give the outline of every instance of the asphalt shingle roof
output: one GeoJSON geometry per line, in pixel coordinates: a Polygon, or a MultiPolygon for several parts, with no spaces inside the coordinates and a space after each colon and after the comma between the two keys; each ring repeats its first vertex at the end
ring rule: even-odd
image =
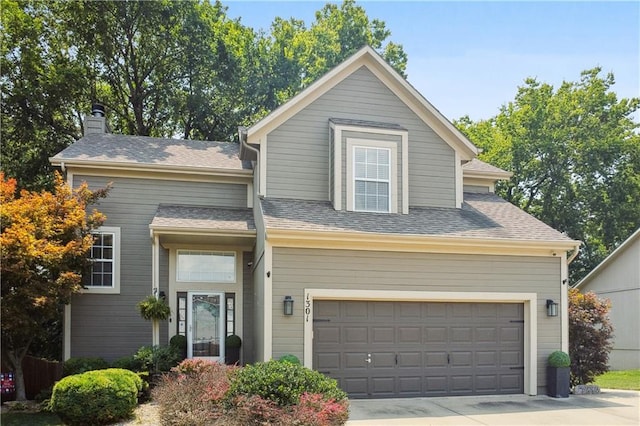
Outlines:
{"type": "Polygon", "coordinates": [[[335,211],[330,202],[275,199],[265,199],[261,200],[265,218],[265,224],[268,229],[302,230],[330,232],[378,233],[396,235],[416,235],[446,237],[493,239],[527,241],[571,241],[571,239],[494,194],[465,193],[463,207],[459,209],[453,208],[410,208],[409,214],[395,214],[335,211]]]}
{"type": "Polygon", "coordinates": [[[183,228],[187,229],[248,231],[255,230],[255,227],[252,210],[248,208],[241,209],[221,208],[192,206],[170,205],[161,204],[158,208],[151,224],[151,228],[183,228]]]}
{"type": "Polygon", "coordinates": [[[239,157],[239,145],[235,143],[176,139],[168,139],[105,133],[106,134],[92,134],[84,137],[53,157],[54,160],[67,161],[103,161],[118,164],[143,165],[154,165],[170,167],[190,167],[197,168],[242,170],[251,168],[250,162],[242,162],[239,157]]]}
{"type": "Polygon", "coordinates": [[[509,172],[477,159],[475,158],[470,161],[462,165],[463,172],[468,171],[487,173],[509,174],[509,172]]]}

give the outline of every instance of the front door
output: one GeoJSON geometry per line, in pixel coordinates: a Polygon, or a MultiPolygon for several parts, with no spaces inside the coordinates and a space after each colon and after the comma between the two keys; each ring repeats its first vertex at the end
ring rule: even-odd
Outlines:
{"type": "Polygon", "coordinates": [[[187,309],[189,313],[187,317],[187,354],[188,358],[204,358],[216,361],[222,361],[224,357],[224,316],[220,313],[224,311],[224,293],[194,292],[189,292],[187,299],[187,309]]]}

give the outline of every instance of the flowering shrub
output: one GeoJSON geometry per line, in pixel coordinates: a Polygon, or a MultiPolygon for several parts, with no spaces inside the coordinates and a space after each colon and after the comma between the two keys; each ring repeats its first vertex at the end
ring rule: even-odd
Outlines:
{"type": "Polygon", "coordinates": [[[213,423],[224,415],[223,398],[229,389],[231,377],[236,368],[213,362],[199,359],[190,359],[184,361],[172,369],[171,373],[162,377],[152,392],[152,397],[158,404],[161,417],[164,425],[203,425],[213,423]]]}
{"type": "Polygon", "coordinates": [[[266,425],[334,426],[344,424],[348,417],[348,401],[345,393],[338,388],[335,381],[319,373],[294,364],[275,361],[241,368],[200,359],[190,359],[182,362],[163,378],[153,391],[153,398],[159,404],[162,421],[166,425],[203,425],[218,424],[227,426],[266,425]]]}

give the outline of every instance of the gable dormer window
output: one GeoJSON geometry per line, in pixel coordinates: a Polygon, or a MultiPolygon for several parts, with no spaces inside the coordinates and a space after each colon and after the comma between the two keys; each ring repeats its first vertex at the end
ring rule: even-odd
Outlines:
{"type": "Polygon", "coordinates": [[[367,140],[347,138],[347,210],[357,211],[395,213],[397,212],[397,143],[377,140],[367,140]]]}
{"type": "Polygon", "coordinates": [[[336,118],[330,119],[329,143],[330,159],[329,197],[335,210],[407,214],[409,210],[408,183],[408,130],[396,124],[336,118]]]}

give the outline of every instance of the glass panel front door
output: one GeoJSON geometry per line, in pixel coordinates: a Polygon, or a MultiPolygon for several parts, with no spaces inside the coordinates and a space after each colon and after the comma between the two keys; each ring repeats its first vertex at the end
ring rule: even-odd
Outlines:
{"type": "Polygon", "coordinates": [[[188,343],[188,358],[205,358],[215,360],[222,360],[224,357],[224,323],[225,317],[220,311],[224,312],[224,293],[194,293],[189,293],[187,309],[190,315],[188,317],[188,331],[187,335],[188,343]]]}

